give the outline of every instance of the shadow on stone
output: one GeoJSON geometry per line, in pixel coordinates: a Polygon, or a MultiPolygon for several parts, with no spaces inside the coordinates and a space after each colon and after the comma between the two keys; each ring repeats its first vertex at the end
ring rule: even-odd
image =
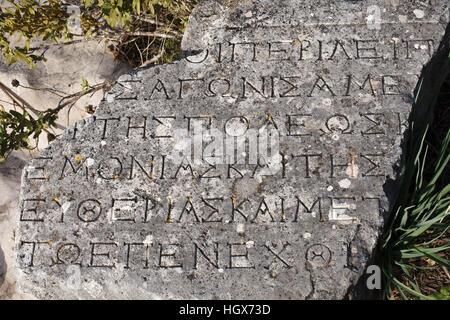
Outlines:
{"type": "MultiPolygon", "coordinates": [[[[394,177],[386,176],[386,181],[383,186],[383,190],[388,200],[390,207],[384,212],[385,228],[384,232],[386,232],[392,222],[393,217],[398,208],[398,204],[409,190],[409,183],[405,179],[405,171],[408,170],[408,159],[417,153],[418,147],[427,125],[431,126],[433,121],[433,99],[437,94],[436,90],[440,89],[440,85],[443,81],[444,73],[440,71],[444,69],[444,64],[450,52],[450,24],[448,24],[445,35],[436,53],[428,63],[422,69],[421,76],[414,91],[414,96],[410,97],[413,104],[408,122],[409,124],[408,128],[403,134],[401,146],[402,154],[401,165],[394,164],[394,177]],[[411,123],[415,123],[414,132],[410,131],[411,123]],[[414,104],[414,97],[420,92],[418,100],[414,104]]],[[[350,287],[344,299],[357,300],[378,300],[384,298],[383,290],[368,290],[366,282],[368,276],[364,273],[355,285],[350,287]]],[[[367,263],[365,270],[366,271],[367,266],[374,265],[381,266],[383,257],[381,249],[382,237],[378,240],[378,244],[367,263]]]]}
{"type": "MultiPolygon", "coordinates": [[[[448,68],[448,57],[450,53],[450,24],[447,24],[446,31],[437,51],[431,59],[423,68],[418,82],[414,91],[413,104],[408,121],[408,128],[403,134],[401,147],[402,153],[401,166],[394,165],[395,177],[388,177],[383,187],[383,189],[391,205],[388,212],[385,212],[385,234],[393,220],[394,214],[397,210],[399,205],[409,191],[410,183],[405,180],[405,171],[408,170],[408,159],[416,154],[427,126],[431,127],[433,123],[434,107],[433,101],[440,89],[446,75],[442,70],[448,68]],[[411,131],[411,123],[414,123],[414,131],[411,131]],[[414,97],[418,96],[417,100],[414,104],[414,97]]],[[[362,276],[353,289],[348,291],[357,299],[383,299],[383,295],[381,291],[377,293],[368,291],[365,284],[366,277],[362,276]]],[[[381,265],[383,257],[383,253],[380,249],[383,238],[380,238],[376,249],[371,258],[371,264],[381,265]]]]}
{"type": "Polygon", "coordinates": [[[6,275],[7,267],[3,251],[0,246],[0,286],[2,285],[5,279],[6,275]]]}
{"type": "Polygon", "coordinates": [[[450,24],[447,24],[446,31],[437,51],[431,59],[423,68],[418,82],[414,91],[413,102],[416,96],[417,100],[413,104],[408,121],[408,129],[404,132],[402,140],[402,152],[401,167],[394,165],[394,171],[397,175],[393,179],[389,177],[383,187],[385,193],[389,199],[391,206],[389,209],[390,215],[386,216],[387,226],[392,222],[393,214],[397,209],[399,204],[408,194],[412,177],[406,177],[407,171],[412,172],[414,163],[410,158],[415,156],[419,150],[420,144],[427,128],[432,126],[435,106],[433,101],[438,94],[447,74],[441,71],[447,69],[449,64],[448,59],[450,52],[450,24]],[[411,130],[411,124],[414,124],[414,130],[411,130]]]}

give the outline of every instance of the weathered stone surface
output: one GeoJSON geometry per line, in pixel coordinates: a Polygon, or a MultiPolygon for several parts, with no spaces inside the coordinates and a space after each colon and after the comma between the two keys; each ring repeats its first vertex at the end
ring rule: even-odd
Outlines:
{"type": "MultiPolygon", "coordinates": [[[[48,40],[44,42],[40,39],[36,39],[31,42],[31,47],[48,47],[45,52],[46,61],[41,61],[32,69],[22,61],[7,66],[2,56],[0,56],[0,84],[7,90],[9,95],[15,97],[28,107],[31,116],[36,118],[37,112],[56,107],[64,94],[68,95],[81,91],[82,76],[92,85],[115,79],[122,74],[128,72],[132,69],[125,64],[114,60],[114,56],[107,50],[107,45],[104,41],[92,40],[69,44],[56,44],[54,40],[48,40]],[[21,86],[15,88],[11,84],[13,80],[17,80],[21,86]]],[[[14,269],[15,253],[14,231],[19,219],[18,209],[21,178],[21,171],[26,163],[48,145],[47,132],[43,132],[36,142],[38,148],[33,150],[18,150],[11,153],[6,160],[0,163],[0,245],[3,251],[5,270],[4,281],[0,280],[0,300],[11,299],[28,299],[27,295],[21,293],[17,287],[14,269]]],[[[56,136],[62,133],[69,125],[89,116],[85,109],[87,105],[97,106],[102,98],[103,92],[99,91],[92,95],[87,95],[78,100],[74,105],[60,112],[56,128],[47,129],[56,136]]],[[[0,104],[7,110],[18,108],[13,101],[4,91],[0,89],[0,104]]],[[[7,38],[17,45],[24,43],[24,38],[18,43],[18,35],[7,38]]],[[[0,8],[11,6],[10,2],[0,0],[0,8]]],[[[38,55],[43,54],[43,49],[35,53],[38,55]]]]}
{"type": "Polygon", "coordinates": [[[22,289],[40,298],[99,298],[342,299],[362,275],[382,230],[401,177],[402,142],[413,97],[412,93],[421,70],[439,44],[448,21],[448,13],[445,1],[321,1],[205,1],[195,9],[183,41],[184,58],[174,63],[140,70],[122,77],[92,117],[67,130],[60,140],[52,144],[23,170],[20,220],[16,241],[18,278],[22,289]],[[243,148],[233,146],[230,141],[243,135],[248,139],[243,148]],[[182,153],[192,147],[192,158],[182,153]]]}

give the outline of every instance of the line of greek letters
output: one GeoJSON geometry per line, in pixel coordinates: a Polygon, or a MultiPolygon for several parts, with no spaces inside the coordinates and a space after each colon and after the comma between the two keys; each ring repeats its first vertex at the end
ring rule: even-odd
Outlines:
{"type": "Polygon", "coordinates": [[[29,268],[38,267],[53,267],[71,265],[77,265],[83,268],[101,268],[112,269],[116,268],[118,263],[125,264],[124,269],[174,269],[193,270],[210,268],[227,270],[236,269],[246,269],[267,268],[271,265],[276,264],[286,269],[292,268],[294,263],[290,258],[286,257],[286,252],[292,249],[292,244],[286,241],[282,243],[281,249],[277,249],[266,243],[248,245],[244,242],[228,242],[222,243],[214,242],[210,245],[201,245],[194,240],[188,245],[178,242],[154,242],[150,243],[142,242],[88,242],[88,248],[73,242],[60,242],[53,245],[51,241],[28,241],[22,240],[20,244],[20,256],[22,265],[29,268]],[[258,266],[256,256],[264,257],[258,266]]]}
{"type": "MultiPolygon", "coordinates": [[[[250,179],[257,179],[261,176],[289,179],[294,175],[309,179],[319,175],[334,178],[338,175],[348,174],[348,168],[357,165],[362,178],[373,177],[369,172],[377,168],[377,176],[386,175],[385,169],[380,165],[380,161],[385,157],[385,153],[374,153],[348,154],[339,164],[337,160],[343,157],[337,155],[312,152],[287,155],[280,151],[279,162],[271,164],[277,167],[277,171],[264,171],[270,169],[267,163],[263,163],[259,158],[257,164],[240,163],[211,165],[205,161],[198,163],[192,162],[185,158],[176,162],[167,163],[166,155],[147,155],[146,159],[128,154],[128,158],[110,157],[104,158],[99,161],[94,161],[97,165],[88,166],[86,158],[79,161],[76,160],[76,155],[66,156],[61,160],[45,158],[41,168],[43,175],[47,172],[47,167],[59,168],[60,174],[56,177],[47,176],[45,180],[34,177],[29,178],[30,182],[37,181],[42,184],[56,180],[62,180],[70,176],[76,175],[88,181],[93,181],[99,179],[109,181],[116,181],[142,179],[150,181],[155,180],[197,180],[206,182],[215,179],[223,180],[250,179]],[[325,158],[329,158],[328,163],[325,158]]],[[[350,177],[354,178],[359,176],[355,171],[350,177]]]]}
{"type": "MultiPolygon", "coordinates": [[[[242,115],[232,116],[225,120],[219,120],[213,115],[187,116],[180,117],[172,116],[154,116],[151,122],[147,116],[119,118],[96,118],[94,122],[98,122],[99,137],[103,140],[111,137],[112,129],[116,130],[114,136],[122,134],[126,138],[140,139],[144,140],[151,139],[172,139],[176,133],[180,134],[184,130],[183,134],[195,134],[200,138],[218,132],[226,137],[243,137],[251,129],[258,129],[257,137],[267,133],[269,129],[273,129],[282,137],[311,137],[317,130],[312,128],[320,127],[320,135],[326,135],[335,133],[357,135],[364,137],[383,136],[390,132],[399,134],[407,127],[407,123],[399,113],[392,114],[388,117],[385,113],[359,113],[352,116],[338,113],[329,115],[326,119],[319,119],[310,113],[285,114],[281,115],[267,114],[263,120],[254,121],[242,115]],[[397,122],[398,128],[391,128],[391,122],[393,127],[397,122]],[[349,120],[356,117],[353,121],[349,120]],[[209,131],[213,129],[218,131],[209,131]]],[[[44,181],[44,176],[37,174],[43,167],[36,167],[34,173],[27,175],[44,181]]],[[[51,158],[38,158],[42,160],[51,158]]]]}
{"type": "MultiPolygon", "coordinates": [[[[36,203],[45,202],[45,199],[22,199],[22,210],[20,216],[20,222],[30,222],[41,223],[52,220],[61,223],[77,222],[86,223],[102,223],[106,220],[115,223],[176,223],[204,224],[209,223],[221,223],[226,224],[244,222],[255,224],[262,223],[297,223],[307,219],[311,219],[321,222],[325,221],[326,207],[333,208],[333,202],[329,197],[316,196],[308,199],[297,195],[289,198],[282,196],[264,196],[260,198],[237,198],[233,196],[226,197],[196,198],[189,196],[184,199],[170,199],[165,203],[156,201],[143,196],[136,196],[132,198],[117,198],[113,197],[107,202],[92,198],[81,200],[66,200],[70,205],[70,210],[61,208],[61,204],[57,202],[56,209],[62,214],[58,216],[46,216],[44,207],[36,203]]],[[[365,196],[363,197],[350,197],[363,205],[367,199],[378,199],[378,197],[365,196]]],[[[379,206],[370,210],[380,215],[382,208],[379,206]]],[[[376,175],[376,165],[366,173],[376,175]]],[[[64,198],[58,200],[64,203],[64,198]]]]}
{"type": "Polygon", "coordinates": [[[428,58],[432,56],[436,42],[432,39],[401,39],[396,41],[389,39],[337,39],[331,40],[297,39],[295,40],[281,40],[257,42],[230,42],[216,43],[209,49],[205,49],[196,56],[189,56],[185,58],[189,63],[198,64],[210,61],[218,63],[230,63],[243,61],[256,63],[263,61],[283,61],[287,60],[298,61],[312,60],[321,61],[375,60],[394,60],[420,58],[428,58]]]}
{"type": "Polygon", "coordinates": [[[181,100],[190,96],[201,98],[226,97],[231,96],[244,99],[254,97],[269,99],[304,97],[310,98],[319,96],[328,97],[349,97],[363,93],[375,96],[391,96],[409,94],[415,84],[410,83],[410,75],[388,74],[373,76],[372,74],[358,75],[348,74],[338,80],[331,77],[318,74],[311,78],[306,78],[300,75],[260,76],[255,75],[249,76],[241,76],[235,79],[228,79],[224,76],[210,79],[200,78],[180,78],[172,80],[155,79],[154,83],[150,83],[151,90],[149,96],[143,96],[143,100],[155,100],[159,99],[168,100],[176,99],[181,100]]]}

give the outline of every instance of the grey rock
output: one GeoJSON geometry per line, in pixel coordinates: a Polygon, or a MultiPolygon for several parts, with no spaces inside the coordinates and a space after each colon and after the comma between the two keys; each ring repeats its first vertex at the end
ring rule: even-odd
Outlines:
{"type": "Polygon", "coordinates": [[[7,268],[7,263],[6,265],[4,254],[0,246],[0,286],[2,285],[5,279],[7,268]]]}
{"type": "Polygon", "coordinates": [[[67,298],[100,299],[118,298],[139,299],[343,299],[361,281],[395,199],[402,173],[402,149],[415,85],[422,69],[438,46],[448,22],[447,2],[443,1],[418,2],[380,1],[249,1],[205,1],[194,10],[183,40],[183,58],[174,63],[142,69],[121,77],[91,118],[76,123],[29,164],[23,171],[19,223],[16,240],[18,282],[22,289],[41,299],[67,298]],[[239,137],[247,137],[246,143],[239,145],[239,137]]]}

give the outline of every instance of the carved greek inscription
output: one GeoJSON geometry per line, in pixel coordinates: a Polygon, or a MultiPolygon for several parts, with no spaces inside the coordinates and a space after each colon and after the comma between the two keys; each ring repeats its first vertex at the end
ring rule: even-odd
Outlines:
{"type": "Polygon", "coordinates": [[[349,76],[348,74],[348,80],[346,88],[345,96],[350,96],[353,91],[353,88],[355,84],[360,91],[365,90],[367,90],[366,87],[370,88],[370,91],[373,96],[377,95],[376,89],[374,85],[374,81],[373,76],[369,74],[366,78],[362,84],[356,79],[355,80],[355,76],[350,74],[349,76]]]}
{"type": "MultiPolygon", "coordinates": [[[[388,74],[374,75],[368,67],[366,72],[355,74],[324,75],[325,71],[319,71],[314,75],[307,77],[300,74],[251,74],[225,75],[209,78],[183,78],[165,79],[164,91],[161,86],[161,93],[150,95],[152,100],[172,100],[165,92],[177,92],[176,96],[177,100],[199,99],[204,100],[214,100],[220,97],[236,97],[244,99],[259,99],[270,100],[284,98],[306,98],[310,100],[320,97],[334,98],[343,97],[355,97],[362,93],[376,97],[382,97],[409,94],[414,88],[415,83],[409,81],[411,76],[400,74],[388,74]]],[[[162,84],[161,80],[155,80],[154,87],[159,88],[162,84]]],[[[99,121],[112,121],[116,118],[103,118],[99,121]]],[[[104,135],[106,135],[106,126],[105,122],[104,127],[104,135]]],[[[144,101],[150,99],[143,97],[144,101]]]]}
{"type": "MultiPolygon", "coordinates": [[[[99,109],[95,116],[74,126],[70,137],[75,145],[35,159],[33,167],[28,167],[23,179],[31,186],[20,202],[20,225],[24,228],[18,239],[18,262],[23,268],[67,271],[68,267],[108,273],[115,269],[140,274],[179,274],[187,272],[189,281],[202,277],[204,272],[214,272],[218,279],[224,271],[227,277],[245,272],[275,278],[276,272],[296,273],[301,269],[336,267],[342,253],[333,251],[348,243],[329,244],[324,232],[334,240],[351,228],[368,221],[373,225],[387,216],[388,206],[380,181],[391,175],[394,150],[408,126],[408,102],[413,96],[417,70],[407,73],[391,65],[427,61],[435,49],[436,40],[412,32],[407,35],[347,33],[337,38],[328,32],[348,25],[320,24],[323,32],[308,32],[309,24],[303,31],[293,24],[288,31],[299,30],[295,37],[285,30],[266,40],[254,40],[250,31],[244,39],[213,37],[220,42],[195,52],[190,52],[168,73],[157,71],[145,80],[120,81],[105,97],[107,107],[115,102],[128,108],[99,109]],[[64,180],[74,186],[57,190],[51,184],[60,184],[64,180]],[[35,227],[40,231],[25,233],[35,227]]],[[[249,28],[245,25],[227,28],[234,31],[249,28]]]]}
{"type": "Polygon", "coordinates": [[[214,206],[213,204],[218,203],[218,202],[223,203],[224,199],[223,197],[219,198],[210,198],[204,199],[202,196],[202,201],[207,208],[212,209],[208,212],[205,212],[205,214],[203,218],[202,217],[202,222],[222,222],[224,217],[220,217],[220,215],[219,208],[214,206]]]}
{"type": "Polygon", "coordinates": [[[67,176],[66,173],[68,170],[69,174],[76,174],[79,172],[83,174],[84,172],[84,176],[87,180],[88,174],[88,168],[85,164],[86,159],[81,158],[83,157],[77,156],[73,158],[72,159],[66,156],[65,155],[64,160],[64,161],[59,179],[60,180],[64,179],[67,176]]]}
{"type": "Polygon", "coordinates": [[[116,264],[115,265],[114,259],[111,255],[118,246],[117,242],[90,242],[91,249],[90,256],[90,262],[88,266],[89,267],[110,268],[114,268],[116,264]]]}
{"type": "Polygon", "coordinates": [[[121,92],[115,93],[112,91],[107,93],[110,94],[108,95],[114,94],[114,100],[136,100],[138,99],[138,95],[133,90],[130,84],[134,82],[143,82],[140,80],[124,80],[122,81],[118,81],[117,84],[116,88],[118,89],[119,87],[124,90],[121,92]]]}
{"type": "Polygon", "coordinates": [[[271,247],[270,241],[263,246],[272,254],[272,260],[270,264],[268,265],[270,265],[277,262],[281,262],[283,267],[288,269],[292,268],[292,264],[286,259],[282,257],[282,255],[291,244],[289,242],[285,242],[282,244],[282,248],[277,251],[272,245],[271,247]]]}
{"type": "MultiPolygon", "coordinates": [[[[423,38],[402,39],[380,38],[357,39],[345,38],[326,40],[322,39],[300,38],[294,39],[283,39],[264,41],[221,42],[213,44],[211,49],[206,49],[194,56],[186,56],[186,61],[195,64],[200,64],[205,62],[226,63],[251,63],[256,64],[262,61],[276,62],[292,60],[301,61],[313,60],[318,61],[337,61],[335,62],[366,60],[373,62],[396,60],[422,59],[431,57],[434,51],[436,40],[423,38]]],[[[231,30],[235,28],[227,26],[231,30]]]]}
{"type": "MultiPolygon", "coordinates": [[[[280,137],[290,137],[294,139],[304,139],[319,135],[357,135],[369,138],[386,135],[390,128],[389,123],[394,124],[398,135],[403,134],[404,130],[408,126],[406,113],[358,112],[348,111],[344,113],[323,112],[320,107],[307,112],[297,113],[277,113],[276,109],[262,117],[251,115],[234,114],[224,118],[214,114],[184,115],[177,116],[169,115],[149,115],[136,116],[132,115],[120,118],[100,119],[95,120],[100,124],[97,138],[102,146],[106,146],[110,138],[109,133],[111,127],[115,127],[115,137],[119,136],[134,141],[144,141],[151,145],[155,140],[164,139],[189,139],[193,142],[202,142],[198,145],[193,143],[193,152],[208,150],[210,157],[214,158],[213,154],[231,148],[236,148],[243,140],[235,140],[225,141],[223,147],[218,139],[224,139],[231,137],[246,139],[254,138],[261,139],[265,136],[276,134],[280,137]]],[[[67,155],[59,175],[60,180],[74,174],[87,177],[91,169],[85,164],[86,156],[81,154],[67,155]]],[[[55,161],[55,157],[38,158],[38,166],[28,168],[26,178],[30,180],[43,181],[50,178],[47,167],[55,161]]]]}
{"type": "MultiPolygon", "coordinates": [[[[103,121],[103,123],[101,139],[105,139],[107,136],[108,121],[120,121],[120,118],[106,118],[104,119],[96,118],[96,121],[103,121]]],[[[117,125],[117,123],[114,124],[117,125]]]]}
{"type": "Polygon", "coordinates": [[[153,120],[158,123],[158,124],[155,129],[155,133],[152,133],[152,138],[173,138],[171,130],[172,125],[173,121],[177,118],[174,116],[153,116],[153,120]]]}
{"type": "Polygon", "coordinates": [[[168,100],[172,99],[171,98],[168,93],[166,87],[163,82],[159,79],[158,79],[151,92],[148,98],[143,98],[146,99],[150,100],[153,98],[154,99],[158,97],[164,97],[168,100]],[[155,96],[155,97],[152,96],[156,95],[155,96]]]}
{"type": "Polygon", "coordinates": [[[124,246],[126,246],[126,263],[124,268],[126,269],[130,269],[130,258],[134,252],[139,250],[140,248],[141,252],[143,249],[145,253],[145,263],[143,267],[143,269],[148,269],[149,267],[149,249],[150,245],[147,243],[140,242],[126,243],[125,241],[124,246]]]}
{"type": "Polygon", "coordinates": [[[328,265],[331,260],[331,251],[326,245],[320,244],[315,244],[308,248],[306,256],[307,261],[314,267],[324,267],[328,265]]]}
{"type": "Polygon", "coordinates": [[[248,269],[254,269],[264,267],[255,263],[257,254],[262,255],[269,255],[269,264],[279,264],[286,269],[292,268],[292,262],[284,256],[292,244],[283,241],[281,248],[268,243],[255,243],[255,241],[247,241],[246,243],[236,242],[213,241],[208,243],[202,243],[198,240],[192,240],[184,245],[180,242],[160,242],[154,245],[140,241],[132,242],[116,242],[106,241],[88,242],[86,246],[72,242],[62,242],[56,243],[56,249],[52,250],[48,241],[37,241],[25,240],[21,241],[22,256],[21,263],[28,268],[44,267],[56,268],[61,265],[76,265],[82,268],[115,269],[120,265],[124,265],[123,269],[139,269],[143,270],[168,269],[176,269],[197,270],[212,268],[221,270],[248,269]]]}
{"type": "Polygon", "coordinates": [[[175,268],[183,268],[183,264],[179,261],[179,256],[176,255],[179,254],[180,247],[182,247],[182,245],[178,243],[162,244],[160,242],[159,247],[159,262],[158,266],[161,268],[166,268],[170,269],[175,268]]]}
{"type": "Polygon", "coordinates": [[[141,124],[132,124],[131,121],[131,117],[127,117],[128,119],[128,124],[127,128],[126,137],[129,138],[130,136],[130,131],[132,130],[136,130],[137,132],[141,131],[142,137],[144,139],[146,139],[146,129],[147,117],[145,116],[143,116],[143,123],[141,124]]]}
{"type": "Polygon", "coordinates": [[[98,200],[94,199],[88,199],[80,202],[78,206],[77,213],[78,218],[82,221],[87,222],[93,222],[98,220],[102,212],[102,206],[101,204],[98,200]]]}
{"type": "MultiPolygon", "coordinates": [[[[77,225],[95,224],[100,225],[106,222],[113,224],[129,224],[146,223],[150,225],[168,223],[187,225],[206,224],[236,224],[240,223],[261,224],[300,223],[304,220],[322,222],[326,220],[325,212],[339,209],[339,197],[329,197],[319,194],[308,196],[298,194],[287,197],[282,195],[268,194],[260,197],[211,196],[206,198],[201,196],[194,197],[190,196],[183,198],[164,195],[166,201],[150,199],[144,195],[131,197],[123,196],[111,196],[102,200],[92,199],[78,200],[74,206],[71,202],[63,201],[58,205],[60,209],[64,208],[64,215],[44,218],[43,212],[39,212],[36,202],[47,203],[47,199],[26,199],[25,202],[30,203],[30,208],[24,209],[20,221],[29,223],[36,222],[44,223],[52,221],[77,225]]],[[[360,156],[371,160],[372,167],[361,175],[378,177],[380,169],[375,159],[381,155],[371,154],[360,156]]],[[[348,199],[352,199],[352,204],[349,208],[353,210],[368,199],[377,198],[372,195],[365,196],[349,196],[348,199]]],[[[338,216],[333,212],[328,218],[333,220],[338,216]]],[[[381,209],[380,205],[375,213],[378,214],[381,209]]]]}
{"type": "Polygon", "coordinates": [[[253,269],[256,267],[252,263],[249,257],[249,252],[248,248],[246,244],[238,243],[228,243],[229,249],[229,264],[226,269],[253,269]]]}
{"type": "Polygon", "coordinates": [[[28,167],[26,171],[26,179],[33,180],[47,180],[49,179],[49,175],[47,173],[46,169],[46,165],[48,165],[48,162],[54,158],[51,157],[36,157],[34,161],[39,162],[40,167],[28,167]]]}
{"type": "Polygon", "coordinates": [[[361,154],[361,157],[369,162],[371,166],[368,170],[362,173],[362,176],[365,177],[371,176],[374,177],[381,176],[385,176],[384,172],[380,171],[380,166],[379,162],[375,162],[380,158],[382,158],[385,156],[382,152],[378,154],[361,154]]]}
{"type": "Polygon", "coordinates": [[[111,219],[114,221],[123,221],[136,222],[135,209],[136,204],[139,198],[135,197],[133,198],[124,198],[120,199],[112,198],[111,213],[111,219]]]}
{"type": "Polygon", "coordinates": [[[404,131],[409,127],[408,119],[406,115],[401,113],[396,113],[397,117],[397,125],[398,123],[397,135],[403,135],[404,131]]]}
{"type": "Polygon", "coordinates": [[[219,269],[219,243],[214,243],[214,245],[212,249],[213,253],[208,255],[206,253],[205,254],[206,250],[203,246],[203,248],[198,244],[194,242],[194,262],[193,269],[198,269],[198,266],[200,258],[201,258],[209,263],[208,264],[213,266],[214,268],[219,269]]]}
{"type": "Polygon", "coordinates": [[[57,259],[56,263],[59,264],[76,264],[81,266],[81,262],[79,262],[79,260],[81,253],[81,249],[77,244],[73,243],[67,243],[60,245],[57,251],[56,255],[57,259]]]}
{"type": "MultiPolygon", "coordinates": [[[[50,177],[44,180],[30,180],[31,183],[51,183],[68,177],[94,183],[105,181],[119,184],[124,181],[139,181],[144,184],[148,184],[158,180],[194,180],[206,185],[214,180],[230,180],[251,179],[258,180],[264,178],[290,179],[293,173],[309,180],[326,174],[331,178],[339,177],[345,174],[354,178],[358,177],[358,172],[365,173],[362,178],[372,178],[375,169],[388,150],[377,153],[364,152],[364,156],[350,155],[355,152],[349,152],[340,154],[324,153],[311,150],[306,153],[291,153],[287,155],[284,150],[271,154],[271,158],[260,156],[251,161],[247,158],[234,159],[236,150],[234,145],[231,149],[225,149],[231,157],[219,158],[218,164],[209,164],[206,156],[199,151],[199,156],[196,161],[186,155],[178,158],[173,156],[148,154],[144,156],[137,156],[130,154],[97,159],[93,157],[84,157],[80,155],[68,155],[61,158],[52,158],[52,165],[54,170],[60,173],[57,177],[50,177]],[[79,161],[71,160],[80,157],[79,161]],[[235,163],[222,163],[227,161],[235,163]]],[[[324,129],[322,134],[328,133],[334,141],[336,135],[354,134],[356,130],[351,129],[345,118],[336,116],[328,121],[328,128],[324,129]]],[[[365,122],[372,124],[360,136],[384,136],[386,131],[382,121],[383,115],[366,115],[371,118],[365,122]]],[[[53,202],[61,209],[61,203],[53,198],[53,202]]],[[[377,176],[381,175],[381,171],[377,170],[377,176]]],[[[228,133],[236,134],[236,131],[229,131],[228,133]]]]}
{"type": "Polygon", "coordinates": [[[44,213],[41,208],[40,210],[38,207],[39,203],[45,203],[46,201],[45,199],[37,198],[34,198],[30,199],[24,199],[22,202],[22,206],[20,216],[20,221],[37,222],[44,222],[44,213]]]}
{"type": "Polygon", "coordinates": [[[306,127],[304,122],[308,119],[312,117],[312,115],[310,114],[298,114],[296,115],[287,115],[287,136],[300,136],[298,137],[306,136],[310,136],[313,134],[305,129],[301,129],[306,127]]]}
{"type": "Polygon", "coordinates": [[[381,126],[384,120],[385,116],[383,113],[368,113],[366,114],[360,114],[362,117],[372,123],[372,124],[369,128],[364,131],[360,131],[363,136],[368,135],[384,135],[385,131],[381,126]]]}

